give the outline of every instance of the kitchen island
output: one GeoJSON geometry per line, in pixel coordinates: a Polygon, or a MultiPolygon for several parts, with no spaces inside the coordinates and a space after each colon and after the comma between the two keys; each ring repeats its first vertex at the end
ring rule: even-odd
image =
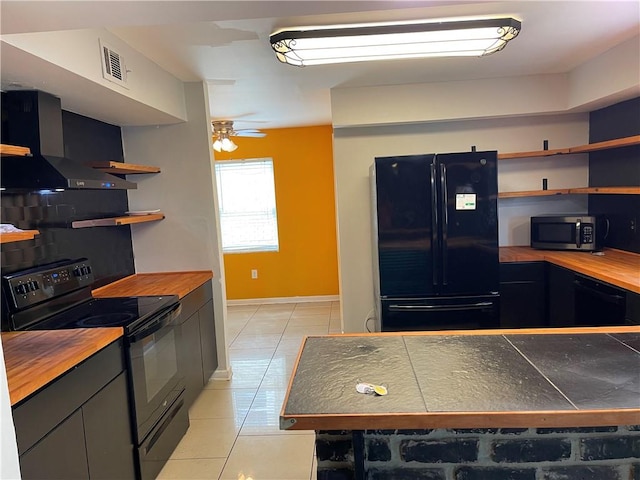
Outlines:
{"type": "Polygon", "coordinates": [[[450,480],[498,479],[636,479],[640,473],[640,328],[634,327],[587,328],[398,333],[309,337],[303,343],[281,414],[281,429],[315,430],[319,479],[376,478],[420,478],[450,480]],[[387,387],[388,395],[360,394],[355,388],[361,381],[387,387]]]}

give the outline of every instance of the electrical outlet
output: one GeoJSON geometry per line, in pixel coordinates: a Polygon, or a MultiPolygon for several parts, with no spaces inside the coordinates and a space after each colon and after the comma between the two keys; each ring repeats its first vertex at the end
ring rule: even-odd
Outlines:
{"type": "Polygon", "coordinates": [[[258,277],[258,270],[256,269],[252,269],[251,272],[251,278],[253,279],[257,279],[258,277]]]}

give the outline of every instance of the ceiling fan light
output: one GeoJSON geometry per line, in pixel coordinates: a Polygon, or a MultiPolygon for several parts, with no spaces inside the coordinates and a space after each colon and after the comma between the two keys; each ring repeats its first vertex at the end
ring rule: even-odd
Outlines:
{"type": "Polygon", "coordinates": [[[220,152],[222,151],[222,143],[218,137],[213,143],[213,147],[215,151],[220,152]]]}
{"type": "Polygon", "coordinates": [[[237,149],[238,148],[236,144],[231,140],[229,138],[225,137],[226,138],[223,138],[221,142],[221,149],[227,152],[231,152],[237,149]]]}
{"type": "Polygon", "coordinates": [[[520,32],[521,23],[513,18],[498,18],[496,19],[470,20],[464,21],[397,24],[377,24],[311,28],[275,32],[270,37],[271,45],[279,61],[298,66],[405,58],[420,58],[442,56],[483,56],[499,51],[520,32]]]}

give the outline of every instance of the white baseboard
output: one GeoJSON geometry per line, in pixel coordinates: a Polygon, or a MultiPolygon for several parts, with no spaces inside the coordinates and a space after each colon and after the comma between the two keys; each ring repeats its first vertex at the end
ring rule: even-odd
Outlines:
{"type": "Polygon", "coordinates": [[[231,306],[236,305],[248,305],[269,304],[292,303],[326,302],[333,301],[331,302],[340,301],[340,295],[320,295],[318,296],[307,296],[285,297],[262,298],[250,299],[227,300],[227,305],[231,306]]]}
{"type": "Polygon", "coordinates": [[[232,371],[231,367],[227,368],[229,369],[216,369],[210,379],[210,380],[219,381],[227,381],[231,380],[233,374],[232,371]]]}

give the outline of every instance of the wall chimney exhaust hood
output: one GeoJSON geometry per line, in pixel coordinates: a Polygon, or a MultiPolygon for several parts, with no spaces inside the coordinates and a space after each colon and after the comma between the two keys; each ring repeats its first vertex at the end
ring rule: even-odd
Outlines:
{"type": "Polygon", "coordinates": [[[5,93],[7,104],[7,134],[2,143],[30,147],[33,156],[2,156],[0,167],[0,185],[3,190],[33,190],[100,189],[137,189],[136,184],[92,168],[74,159],[65,158],[62,125],[62,112],[60,99],[41,91],[11,91],[5,93]]]}

